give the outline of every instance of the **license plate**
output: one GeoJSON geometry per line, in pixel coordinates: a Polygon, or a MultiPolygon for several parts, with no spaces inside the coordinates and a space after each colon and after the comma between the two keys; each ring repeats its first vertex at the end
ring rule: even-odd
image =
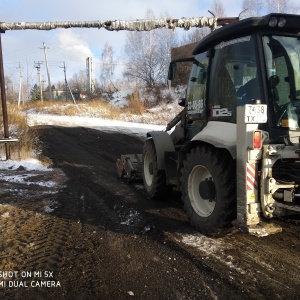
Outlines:
{"type": "Polygon", "coordinates": [[[246,104],[245,107],[245,123],[266,123],[267,121],[267,105],[265,104],[256,104],[252,105],[250,104],[246,104]]]}

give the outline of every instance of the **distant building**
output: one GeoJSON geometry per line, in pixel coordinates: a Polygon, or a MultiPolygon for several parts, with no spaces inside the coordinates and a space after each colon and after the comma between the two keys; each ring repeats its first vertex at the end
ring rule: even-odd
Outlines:
{"type": "MultiPolygon", "coordinates": [[[[62,100],[60,101],[72,100],[72,98],[70,92],[68,91],[66,96],[66,90],[54,89],[52,90],[53,96],[53,100],[62,100]]],[[[80,91],[76,90],[72,90],[72,93],[75,100],[76,101],[80,100],[85,98],[85,94],[84,96],[80,91]]],[[[45,90],[44,92],[43,90],[43,99],[46,100],[50,100],[50,94],[49,90],[45,90]]]]}
{"type": "MultiPolygon", "coordinates": [[[[65,90],[53,89],[52,92],[53,96],[53,100],[66,100],[66,92],[65,90]]],[[[43,91],[43,97],[45,100],[49,100],[51,99],[50,94],[50,92],[48,88],[47,90],[43,91]]]]}

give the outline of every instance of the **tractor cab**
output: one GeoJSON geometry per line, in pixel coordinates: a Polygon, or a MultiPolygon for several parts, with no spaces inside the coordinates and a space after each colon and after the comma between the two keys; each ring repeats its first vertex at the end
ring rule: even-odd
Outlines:
{"type": "MultiPolygon", "coordinates": [[[[274,217],[300,213],[300,40],[300,16],[283,14],[271,14],[263,17],[246,19],[228,24],[214,31],[201,40],[194,50],[191,57],[177,59],[170,64],[169,79],[178,82],[177,73],[183,81],[188,78],[186,97],[179,103],[185,108],[167,126],[165,130],[148,132],[143,149],[141,172],[148,197],[163,199],[173,188],[180,191],[185,210],[192,225],[201,232],[208,235],[217,235],[235,224],[249,233],[264,234],[279,232],[281,228],[275,224],[264,221],[274,217]],[[188,62],[189,77],[185,67],[178,67],[188,62]]],[[[122,161],[120,170],[126,170],[128,155],[122,161]]]]}
{"type": "Polygon", "coordinates": [[[278,142],[293,143],[298,143],[300,134],[299,122],[300,104],[300,42],[298,25],[295,16],[290,15],[272,14],[262,18],[252,18],[224,26],[203,39],[194,50],[194,59],[188,83],[186,100],[187,126],[187,139],[191,139],[210,121],[219,121],[229,123],[237,123],[237,107],[249,104],[261,103],[267,105],[267,122],[260,125],[261,129],[268,131],[270,140],[278,142]]]}
{"type": "MultiPolygon", "coordinates": [[[[168,148],[172,156],[165,152],[167,182],[172,182],[173,169],[169,168],[172,161],[177,161],[177,180],[188,215],[196,228],[205,233],[214,231],[229,224],[234,219],[249,231],[261,222],[261,217],[271,218],[300,212],[300,79],[300,16],[283,14],[272,14],[259,18],[251,18],[230,24],[218,29],[202,39],[193,52],[192,64],[187,86],[185,105],[180,122],[170,134],[175,149],[168,148]],[[234,211],[229,208],[235,207],[234,211]]],[[[281,230],[279,228],[271,228],[268,232],[281,230]]]]}

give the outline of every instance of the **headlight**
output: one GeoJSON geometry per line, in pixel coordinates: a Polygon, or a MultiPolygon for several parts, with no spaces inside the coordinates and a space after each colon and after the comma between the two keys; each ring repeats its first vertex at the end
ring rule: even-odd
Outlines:
{"type": "Polygon", "coordinates": [[[286,19],[282,17],[280,17],[278,21],[278,27],[282,27],[281,28],[285,26],[286,24],[286,19]]]}
{"type": "Polygon", "coordinates": [[[271,17],[269,21],[269,26],[272,27],[276,27],[278,23],[278,19],[275,17],[271,17]]]}

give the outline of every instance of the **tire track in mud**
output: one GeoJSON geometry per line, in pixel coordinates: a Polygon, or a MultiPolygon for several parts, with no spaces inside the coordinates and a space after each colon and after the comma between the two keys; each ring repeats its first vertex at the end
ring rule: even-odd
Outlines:
{"type": "Polygon", "coordinates": [[[59,252],[67,233],[68,225],[66,221],[62,219],[54,219],[54,217],[50,215],[44,215],[20,209],[21,208],[10,208],[9,211],[10,217],[5,220],[1,223],[3,229],[1,237],[1,244],[2,250],[0,256],[2,270],[12,270],[12,268],[16,268],[26,270],[36,270],[43,269],[47,270],[59,265],[60,261],[59,252]]]}
{"type": "Polygon", "coordinates": [[[300,265],[299,260],[300,247],[299,238],[299,227],[291,226],[286,222],[280,223],[284,228],[284,233],[265,237],[255,237],[245,233],[238,232],[236,230],[224,237],[218,239],[206,237],[196,232],[188,234],[184,233],[172,234],[168,234],[169,240],[188,253],[187,256],[194,260],[197,265],[204,270],[208,271],[207,279],[212,278],[216,279],[215,284],[219,281],[228,286],[235,287],[237,295],[246,295],[251,299],[295,299],[299,299],[300,293],[298,288],[300,279],[299,272],[300,265]]]}
{"type": "Polygon", "coordinates": [[[26,267],[30,266],[34,270],[57,270],[61,266],[62,260],[62,249],[68,236],[69,229],[69,225],[66,220],[53,217],[49,217],[44,220],[45,224],[44,229],[42,234],[35,235],[35,237],[30,244],[32,244],[31,248],[32,252],[25,262],[26,267]]]}
{"type": "MultiPolygon", "coordinates": [[[[290,299],[297,299],[297,284],[299,280],[296,275],[298,271],[297,254],[293,253],[285,256],[281,254],[280,243],[285,243],[284,252],[288,253],[288,245],[295,236],[294,229],[282,239],[280,235],[261,238],[251,237],[246,234],[235,232],[221,239],[213,239],[200,236],[191,229],[183,215],[175,205],[166,205],[157,203],[157,213],[153,215],[153,202],[149,202],[149,210],[145,201],[139,202],[138,196],[141,192],[133,191],[133,198],[137,199],[131,201],[129,191],[132,186],[123,186],[118,182],[118,192],[115,186],[116,181],[111,178],[112,171],[107,169],[123,149],[110,148],[106,144],[95,147],[89,143],[90,137],[81,135],[80,140],[85,141],[84,145],[79,143],[76,144],[76,156],[72,163],[79,167],[79,160],[83,166],[81,177],[75,176],[75,166],[65,164],[64,168],[74,180],[73,185],[74,190],[78,190],[79,182],[82,187],[81,195],[86,201],[83,206],[89,207],[97,213],[100,220],[97,221],[97,216],[82,210],[81,218],[85,223],[96,224],[114,232],[129,233],[143,235],[145,226],[150,225],[151,230],[147,233],[150,239],[157,241],[172,251],[177,253],[188,262],[192,263],[199,273],[205,274],[202,281],[211,292],[211,297],[221,297],[225,299],[240,299],[242,294],[250,299],[268,299],[271,294],[273,299],[279,299],[286,294],[290,299]],[[99,149],[101,157],[101,165],[95,167],[89,164],[88,156],[97,158],[99,149]],[[198,249],[194,249],[193,242],[202,242],[198,249]],[[187,241],[188,236],[194,236],[194,241],[187,241]],[[93,220],[86,220],[87,215],[92,216],[93,220]],[[290,276],[282,277],[284,270],[290,276]],[[121,223],[127,223],[125,229],[121,223]],[[89,155],[84,156],[85,150],[89,155]],[[98,173],[101,169],[104,172],[98,173]],[[135,218],[130,218],[135,214],[135,218]],[[79,155],[82,159],[78,160],[79,155]]],[[[68,135],[68,142],[71,148],[75,143],[68,135]]],[[[68,158],[59,158],[60,163],[68,158]]],[[[290,225],[284,224],[289,232],[290,225]]],[[[80,199],[80,191],[76,197],[80,199]]],[[[128,153],[135,153],[129,149],[128,153]]],[[[93,131],[89,132],[96,135],[93,131]]]]}
{"type": "Polygon", "coordinates": [[[32,278],[34,272],[52,272],[55,274],[62,264],[62,249],[68,236],[69,226],[69,220],[55,217],[52,213],[59,205],[59,199],[63,196],[60,191],[63,187],[66,178],[62,171],[57,169],[43,171],[5,171],[5,176],[1,173],[0,187],[1,191],[0,204],[0,272],[16,272],[14,277],[1,277],[9,286],[0,289],[0,299],[27,299],[26,296],[32,294],[30,284],[31,280],[46,280],[42,278],[32,278]],[[21,282],[27,282],[29,288],[24,290],[17,286],[21,282]],[[5,178],[13,178],[14,176],[17,180],[17,184],[12,180],[5,180],[5,178]]]}
{"type": "MultiPolygon", "coordinates": [[[[277,299],[284,294],[290,299],[297,299],[296,285],[299,281],[297,257],[299,258],[299,238],[294,239],[298,231],[288,225],[285,234],[263,238],[253,238],[241,233],[233,232],[223,238],[215,239],[205,237],[194,231],[188,223],[182,208],[178,203],[147,201],[144,192],[133,185],[127,185],[117,180],[113,168],[116,159],[125,149],[127,153],[135,153],[142,143],[124,135],[101,133],[88,129],[48,128],[44,138],[45,155],[53,158],[55,166],[63,169],[68,178],[64,190],[51,199],[58,203],[57,209],[46,215],[32,211],[32,219],[28,220],[21,212],[18,216],[23,227],[22,238],[18,237],[20,259],[14,261],[22,266],[26,264],[34,268],[52,268],[63,285],[62,289],[40,293],[43,299],[70,299],[80,295],[85,300],[97,295],[105,299],[128,299],[128,290],[141,299],[240,299],[244,297],[251,299],[277,299]],[[32,250],[32,254],[25,253],[27,249],[32,250]]],[[[22,294],[18,293],[19,299],[25,299],[22,294]]],[[[0,213],[5,216],[5,207],[0,213]]],[[[30,292],[26,292],[29,300],[30,292]]]]}

